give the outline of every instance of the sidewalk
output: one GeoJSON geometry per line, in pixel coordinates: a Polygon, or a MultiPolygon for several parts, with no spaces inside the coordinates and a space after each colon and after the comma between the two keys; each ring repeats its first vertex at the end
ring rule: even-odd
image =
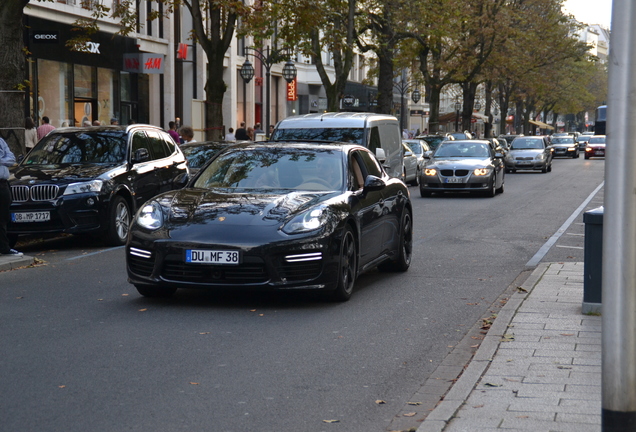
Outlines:
{"type": "Polygon", "coordinates": [[[13,269],[30,265],[34,263],[34,258],[29,256],[15,257],[0,255],[0,271],[5,271],[13,269]]]}
{"type": "Polygon", "coordinates": [[[541,263],[501,310],[475,355],[464,372],[443,399],[418,428],[416,432],[533,431],[554,431],[599,432],[601,428],[601,317],[581,314],[583,295],[583,262],[572,263],[541,263]]]}

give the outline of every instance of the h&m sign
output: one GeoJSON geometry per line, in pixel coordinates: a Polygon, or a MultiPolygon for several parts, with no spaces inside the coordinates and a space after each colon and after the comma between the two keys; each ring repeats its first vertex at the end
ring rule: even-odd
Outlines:
{"type": "Polygon", "coordinates": [[[124,71],[134,73],[163,74],[164,72],[164,54],[142,53],[128,53],[123,56],[124,63],[123,68],[124,71]]]}

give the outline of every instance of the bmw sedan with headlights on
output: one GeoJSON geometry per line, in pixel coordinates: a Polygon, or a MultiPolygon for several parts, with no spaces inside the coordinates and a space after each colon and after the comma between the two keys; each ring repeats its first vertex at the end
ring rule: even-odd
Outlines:
{"type": "Polygon", "coordinates": [[[478,192],[493,198],[497,192],[504,193],[504,178],[505,174],[503,160],[503,154],[496,152],[490,142],[483,140],[457,140],[442,142],[430,159],[425,165],[421,175],[420,184],[420,193],[423,198],[434,193],[449,192],[478,192]]]}
{"type": "Polygon", "coordinates": [[[389,177],[373,154],[364,147],[350,144],[242,143],[224,149],[181,190],[162,194],[148,201],[138,212],[132,225],[126,249],[128,279],[142,295],[152,297],[169,297],[179,288],[277,290],[315,290],[337,301],[349,300],[358,274],[376,267],[391,271],[406,271],[410,266],[412,250],[412,211],[408,188],[402,180],[389,177]]]}

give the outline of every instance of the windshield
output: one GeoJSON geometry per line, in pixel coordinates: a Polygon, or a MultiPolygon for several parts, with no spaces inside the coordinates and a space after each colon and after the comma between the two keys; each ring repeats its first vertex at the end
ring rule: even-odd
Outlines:
{"type": "Polygon", "coordinates": [[[412,151],[413,153],[418,154],[422,154],[423,152],[422,146],[421,146],[420,142],[416,141],[408,140],[403,141],[405,142],[412,151]]]}
{"type": "Polygon", "coordinates": [[[572,144],[574,143],[574,139],[571,137],[556,137],[558,138],[553,138],[552,141],[553,144],[572,144]]]}
{"type": "Polygon", "coordinates": [[[127,144],[125,132],[120,130],[114,131],[102,131],[58,133],[52,133],[40,141],[26,157],[21,166],[72,164],[82,163],[97,164],[116,164],[125,162],[127,158],[127,144]]]}
{"type": "Polygon", "coordinates": [[[512,141],[511,146],[511,150],[528,149],[542,149],[544,148],[543,144],[542,139],[525,138],[517,138],[512,141]]]}
{"type": "Polygon", "coordinates": [[[475,143],[461,143],[450,141],[442,143],[433,156],[437,158],[455,157],[468,158],[486,158],[490,157],[489,145],[477,142],[475,143]]]}
{"type": "Polygon", "coordinates": [[[222,154],[206,167],[192,186],[202,188],[261,189],[289,189],[301,191],[324,191],[341,190],[345,182],[345,178],[342,159],[342,153],[333,149],[308,149],[272,147],[268,148],[242,149],[232,150],[222,154]]]}
{"type": "Polygon", "coordinates": [[[188,162],[188,166],[195,169],[200,168],[214,156],[218,152],[230,144],[214,144],[212,145],[182,146],[181,149],[188,162]]]}
{"type": "Polygon", "coordinates": [[[428,137],[420,138],[423,140],[427,142],[430,148],[430,149],[434,151],[438,147],[441,142],[445,141],[445,137],[441,136],[436,136],[434,137],[428,137]]]}
{"type": "Polygon", "coordinates": [[[272,136],[272,141],[317,141],[346,142],[363,145],[364,132],[364,128],[313,128],[299,129],[277,129],[272,136]]]}

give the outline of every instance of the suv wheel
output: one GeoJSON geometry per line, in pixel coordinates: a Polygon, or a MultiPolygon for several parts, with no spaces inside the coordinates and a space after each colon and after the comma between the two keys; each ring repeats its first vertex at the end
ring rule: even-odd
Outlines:
{"type": "Polygon", "coordinates": [[[112,200],[109,209],[108,227],[106,233],[106,240],[108,244],[115,246],[123,245],[126,241],[130,227],[131,218],[129,206],[125,199],[120,196],[115,196],[112,200]]]}

